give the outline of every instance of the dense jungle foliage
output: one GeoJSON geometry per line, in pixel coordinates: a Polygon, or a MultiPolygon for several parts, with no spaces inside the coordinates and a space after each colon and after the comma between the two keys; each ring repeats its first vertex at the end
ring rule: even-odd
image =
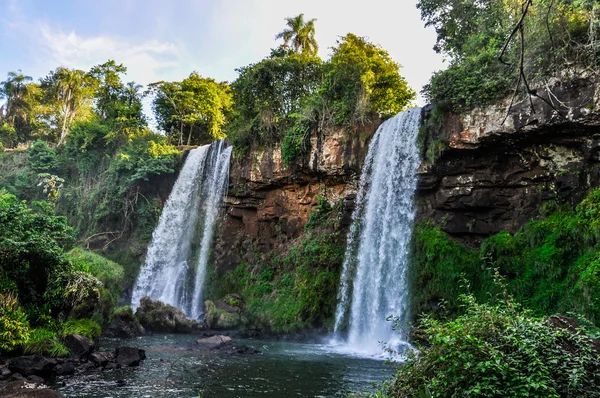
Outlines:
{"type": "Polygon", "coordinates": [[[460,281],[464,276],[468,281],[473,295],[480,300],[484,301],[497,290],[493,282],[494,269],[506,278],[506,286],[508,293],[537,316],[547,316],[556,313],[579,313],[595,324],[600,323],[600,269],[598,265],[600,231],[598,221],[600,210],[600,189],[595,189],[573,210],[567,206],[552,208],[547,206],[545,216],[524,225],[519,232],[513,235],[507,232],[500,233],[485,240],[478,251],[464,247],[454,241],[438,227],[426,222],[417,226],[414,241],[414,278],[416,296],[413,301],[414,313],[419,313],[435,311],[445,316],[459,312],[458,298],[463,292],[460,281]]]}
{"type": "Polygon", "coordinates": [[[0,275],[0,352],[4,353],[19,350],[29,353],[63,356],[70,354],[60,339],[64,335],[76,333],[94,337],[100,334],[100,326],[110,315],[122,288],[123,270],[121,266],[92,253],[79,249],[67,252],[74,242],[74,230],[68,226],[64,217],[56,216],[53,203],[33,201],[31,207],[4,190],[0,190],[0,260],[2,264],[0,275]]]}
{"type": "Polygon", "coordinates": [[[594,0],[423,0],[419,0],[418,7],[427,26],[433,26],[437,33],[436,51],[447,56],[448,68],[435,74],[424,90],[426,97],[433,103],[444,104],[449,108],[457,110],[490,104],[509,97],[512,93],[538,95],[552,101],[545,89],[552,79],[568,80],[573,77],[600,73],[600,4],[594,0]]]}

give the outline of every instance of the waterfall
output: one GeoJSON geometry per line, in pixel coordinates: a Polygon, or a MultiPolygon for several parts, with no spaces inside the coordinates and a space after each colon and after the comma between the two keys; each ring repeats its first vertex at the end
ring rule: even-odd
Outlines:
{"type": "Polygon", "coordinates": [[[191,150],[189,154],[161,214],[158,225],[154,231],[146,256],[146,260],[141,269],[132,294],[132,308],[136,309],[141,298],[145,296],[170,304],[181,309],[192,318],[198,318],[202,313],[202,289],[220,203],[228,182],[230,154],[232,149],[222,140],[191,150]]]}
{"type": "Polygon", "coordinates": [[[335,323],[335,330],[338,334],[344,329],[347,333],[345,346],[352,351],[367,354],[382,353],[382,342],[395,349],[406,345],[402,336],[392,329],[392,323],[386,320],[391,315],[397,316],[401,322],[409,321],[408,262],[409,246],[415,214],[413,200],[417,182],[416,171],[420,163],[419,154],[416,144],[420,121],[421,109],[415,108],[399,114],[383,123],[379,128],[370,144],[363,168],[351,225],[347,240],[347,246],[341,279],[335,323]]]}

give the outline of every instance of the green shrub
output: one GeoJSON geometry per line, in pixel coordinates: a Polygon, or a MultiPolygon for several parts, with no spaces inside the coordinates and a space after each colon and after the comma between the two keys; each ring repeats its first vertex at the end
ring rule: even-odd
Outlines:
{"type": "Polygon", "coordinates": [[[0,294],[0,351],[5,352],[9,352],[27,343],[30,331],[26,315],[21,309],[18,304],[17,297],[9,293],[7,294],[0,294]]]}
{"type": "Polygon", "coordinates": [[[325,224],[338,222],[340,218],[342,209],[343,201],[338,202],[334,208],[325,195],[319,193],[316,198],[317,204],[316,208],[312,211],[309,219],[305,225],[305,229],[309,230],[318,226],[324,226],[325,224]]]}
{"type": "Polygon", "coordinates": [[[448,148],[447,143],[443,140],[434,140],[429,146],[425,154],[425,158],[430,165],[434,165],[437,161],[448,148]]]}
{"type": "Polygon", "coordinates": [[[48,354],[52,347],[54,342],[57,338],[57,334],[50,330],[42,328],[36,328],[31,331],[27,342],[25,345],[25,353],[33,355],[43,355],[48,354]]]}
{"type": "Polygon", "coordinates": [[[63,249],[73,241],[72,230],[67,224],[65,218],[55,216],[53,205],[43,202],[34,202],[30,208],[25,202],[19,200],[14,196],[0,190],[0,249],[0,256],[2,260],[2,266],[5,277],[15,282],[19,296],[19,301],[25,305],[31,304],[42,305],[49,278],[64,267],[63,249]]]}
{"type": "Polygon", "coordinates": [[[101,334],[101,329],[99,325],[94,321],[90,319],[69,319],[63,326],[62,330],[62,334],[65,335],[76,334],[84,336],[90,339],[93,339],[101,334]]]}
{"type": "Polygon", "coordinates": [[[445,303],[443,309],[452,315],[459,311],[458,298],[462,292],[461,287],[463,278],[467,279],[475,291],[480,292],[484,291],[482,274],[486,272],[480,268],[478,261],[478,253],[461,245],[453,240],[439,228],[425,222],[417,224],[412,242],[413,246],[410,268],[413,294],[411,298],[412,313],[416,315],[423,313],[436,312],[442,310],[441,303],[445,303]]]}
{"type": "Polygon", "coordinates": [[[53,340],[50,347],[48,351],[48,354],[52,357],[60,358],[62,357],[66,357],[70,356],[71,353],[67,346],[60,341],[58,340],[53,340]]]}
{"type": "Polygon", "coordinates": [[[337,286],[344,253],[344,237],[337,232],[329,234],[314,233],[312,231],[292,244],[284,254],[273,252],[265,262],[258,259],[250,264],[242,263],[236,270],[227,273],[217,283],[221,285],[220,293],[240,293],[244,299],[246,320],[255,327],[263,328],[276,332],[292,332],[311,327],[326,327],[335,313],[337,286]]]}
{"type": "Polygon", "coordinates": [[[453,313],[457,310],[458,280],[463,273],[471,285],[475,296],[482,300],[495,291],[489,270],[495,268],[507,278],[507,288],[516,300],[538,316],[547,316],[559,312],[578,312],[596,324],[600,319],[600,251],[598,245],[599,230],[600,188],[591,191],[574,212],[566,207],[552,207],[547,215],[527,223],[514,235],[507,232],[502,232],[486,239],[478,252],[461,246],[452,240],[438,228],[428,224],[419,224],[415,230],[412,272],[415,276],[413,306],[415,313],[428,312],[436,308],[435,303],[446,300],[446,309],[453,313]]]}
{"type": "Polygon", "coordinates": [[[73,248],[66,256],[73,266],[76,271],[82,271],[90,274],[102,282],[103,286],[113,294],[118,296],[123,288],[124,270],[121,265],[109,260],[98,254],[78,248],[73,248]]]}
{"type": "Polygon", "coordinates": [[[54,170],[57,166],[57,157],[55,152],[51,149],[50,149],[46,143],[38,139],[34,144],[28,151],[28,164],[31,169],[37,172],[48,172],[54,170]]]}
{"type": "Polygon", "coordinates": [[[399,368],[394,380],[385,392],[389,397],[527,397],[594,397],[600,395],[600,358],[593,350],[587,336],[552,327],[523,309],[509,298],[485,304],[479,304],[472,295],[462,295],[460,301],[464,307],[464,314],[453,320],[439,321],[428,315],[421,319],[419,334],[424,342],[419,346],[420,352],[399,368]]]}

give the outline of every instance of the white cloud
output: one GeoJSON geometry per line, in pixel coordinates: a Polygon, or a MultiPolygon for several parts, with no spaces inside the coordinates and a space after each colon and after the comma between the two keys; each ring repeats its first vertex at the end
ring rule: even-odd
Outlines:
{"type": "Polygon", "coordinates": [[[94,65],[103,63],[111,59],[128,67],[128,77],[139,83],[144,84],[167,78],[180,64],[179,60],[181,51],[177,45],[166,41],[150,40],[139,43],[133,43],[124,38],[107,36],[94,36],[84,37],[79,35],[74,31],[67,33],[55,29],[47,24],[40,24],[38,29],[39,35],[36,35],[38,41],[36,50],[38,62],[55,67],[60,65],[87,70],[94,65]]]}

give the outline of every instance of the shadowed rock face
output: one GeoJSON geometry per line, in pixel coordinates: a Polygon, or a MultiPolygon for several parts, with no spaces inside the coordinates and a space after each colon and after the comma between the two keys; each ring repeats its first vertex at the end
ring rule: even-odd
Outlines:
{"type": "Polygon", "coordinates": [[[539,98],[533,98],[534,114],[527,99],[517,102],[507,114],[508,102],[497,106],[474,110],[461,115],[447,114],[439,124],[430,120],[429,109],[425,108],[424,117],[429,133],[425,149],[435,140],[446,142],[447,148],[433,166],[424,164],[420,170],[418,195],[419,219],[432,219],[447,232],[466,243],[475,246],[485,237],[503,230],[515,232],[527,221],[538,216],[541,205],[551,201],[575,204],[580,203],[588,189],[600,185],[600,85],[592,79],[579,79],[567,85],[556,84],[551,90],[539,91],[539,95],[555,105],[556,110],[539,98]]]}

